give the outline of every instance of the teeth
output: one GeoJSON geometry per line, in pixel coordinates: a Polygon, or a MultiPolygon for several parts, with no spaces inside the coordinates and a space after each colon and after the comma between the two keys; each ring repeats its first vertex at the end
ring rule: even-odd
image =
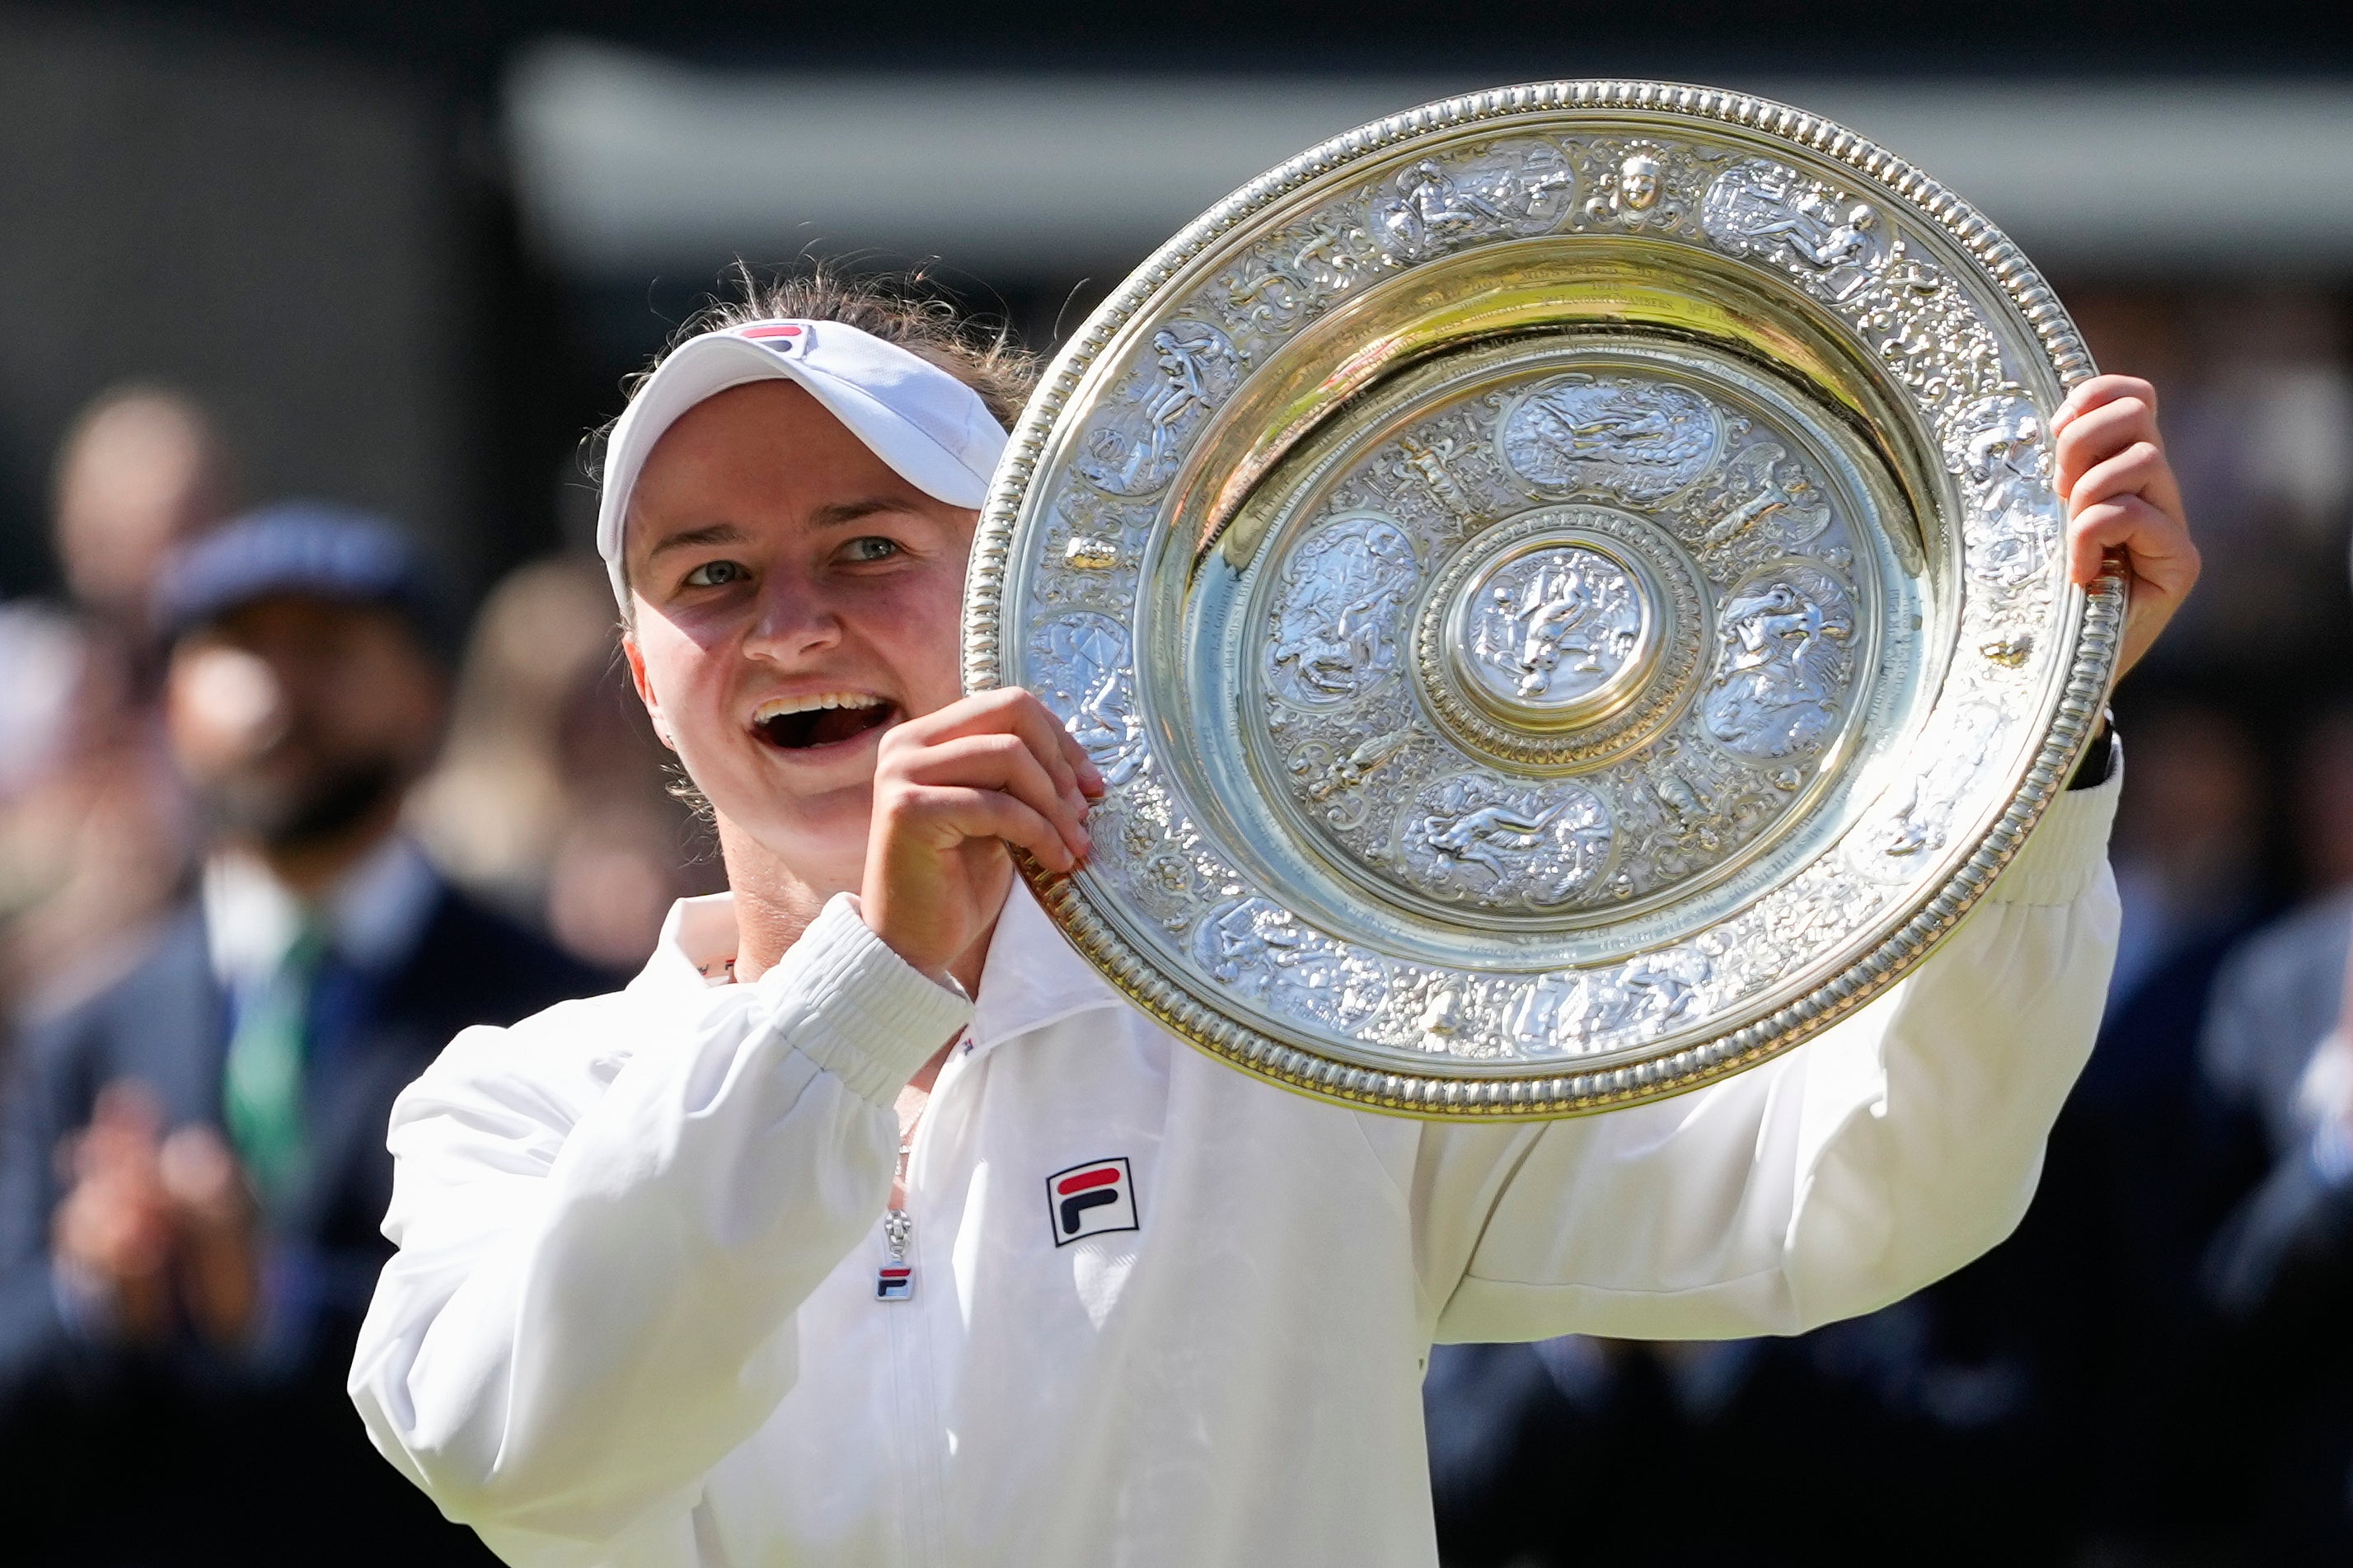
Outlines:
{"type": "Polygon", "coordinates": [[[772,699],[760,704],[754,711],[754,721],[755,726],[783,716],[812,710],[830,709],[864,709],[881,706],[883,700],[871,694],[852,692],[830,692],[791,698],[772,699]]]}

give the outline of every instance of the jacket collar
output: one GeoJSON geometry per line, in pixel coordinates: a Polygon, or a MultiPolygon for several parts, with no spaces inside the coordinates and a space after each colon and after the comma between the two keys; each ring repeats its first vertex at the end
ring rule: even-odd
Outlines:
{"type": "Polygon", "coordinates": [[[976,1003],[971,1035],[976,1047],[984,1052],[998,1043],[1042,1028],[1079,1013],[1126,1005],[1121,996],[1075,949],[1039,905],[1025,881],[1017,879],[996,928],[976,1003]]]}

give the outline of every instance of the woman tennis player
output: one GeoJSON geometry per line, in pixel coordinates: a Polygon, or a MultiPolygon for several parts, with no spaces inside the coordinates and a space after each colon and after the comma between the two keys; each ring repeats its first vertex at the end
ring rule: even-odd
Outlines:
{"type": "MultiPolygon", "coordinates": [[[[732,891],[679,905],[645,971],[624,991],[459,1037],[396,1110],[395,1258],[380,1282],[350,1385],[377,1445],[442,1506],[515,1564],[1003,1564],[1012,1568],[1435,1563],[1419,1384],[1431,1342],[1590,1334],[1658,1339],[1788,1333],[1883,1305],[1963,1263],[2009,1232],[2031,1195],[2044,1136],[2094,1037],[2117,926],[2104,849],[2117,787],[2103,744],[1986,900],[1935,955],[1873,1005],[1767,1065],[1683,1098],[1553,1124],[1426,1124],[1286,1094],[1185,1047],[1122,999],[1066,944],[1015,877],[1008,844],[1060,870],[1085,858],[1095,772],[1046,708],[1018,689],[960,696],[957,621],[966,552],[1022,367],[944,315],[857,290],[804,282],[712,312],[643,379],[608,443],[600,523],[638,693],[715,816],[732,891]]],[[[2107,376],[2077,389],[2057,423],[2076,581],[2121,552],[2135,576],[2127,659],[2147,647],[2197,573],[2146,384],[2107,376]]]]}

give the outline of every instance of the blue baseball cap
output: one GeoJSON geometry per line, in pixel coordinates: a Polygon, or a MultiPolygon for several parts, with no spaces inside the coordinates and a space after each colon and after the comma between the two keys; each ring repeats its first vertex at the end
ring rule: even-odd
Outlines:
{"type": "Polygon", "coordinates": [[[167,641],[259,600],[283,595],[392,609],[406,616],[425,644],[439,648],[443,607],[421,557],[403,531],[379,516],[332,503],[296,501],[278,504],[241,516],[193,542],[170,559],[160,575],[154,599],[154,624],[167,641]]]}

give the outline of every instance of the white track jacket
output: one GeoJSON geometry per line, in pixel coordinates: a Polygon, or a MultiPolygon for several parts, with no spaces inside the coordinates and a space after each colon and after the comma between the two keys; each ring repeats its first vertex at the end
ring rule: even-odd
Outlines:
{"type": "Polygon", "coordinates": [[[2011,870],[1937,953],[1872,1006],[1769,1064],[1685,1097],[1553,1124],[1428,1124],[1323,1104],[1253,1079],[1175,1040],[1106,986],[1019,890],[1000,920],[976,1006],[904,965],[839,898],[757,984],[709,986],[697,967],[734,942],[724,899],[681,905],[651,962],[626,991],[462,1035],[396,1104],[389,1138],[399,1173],[385,1232],[397,1245],[364,1330],[349,1387],[379,1448],[512,1564],[855,1565],[859,1568],[1218,1568],[1281,1563],[1428,1568],[1436,1561],[1419,1386],[1433,1341],[1784,1334],[1882,1306],[1951,1270],[2007,1234],[2031,1198],[2047,1131],[2094,1037],[2118,922],[2104,853],[2117,784],[2063,795],[2011,870]],[[897,1141],[893,1100],[917,1066],[965,1027],[918,1131],[909,1176],[911,1297],[877,1300],[897,1141]]]}

